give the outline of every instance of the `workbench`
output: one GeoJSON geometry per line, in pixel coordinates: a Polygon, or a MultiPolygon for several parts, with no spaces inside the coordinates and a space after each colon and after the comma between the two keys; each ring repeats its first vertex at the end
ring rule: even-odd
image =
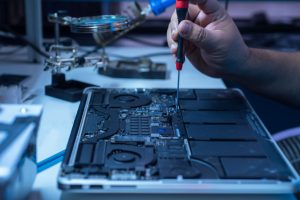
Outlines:
{"type": "MultiPolygon", "coordinates": [[[[26,51],[3,58],[0,56],[0,73],[26,74],[32,76],[28,86],[34,95],[32,99],[27,102],[30,103],[43,105],[43,113],[38,133],[37,148],[37,160],[41,161],[66,148],[69,136],[79,104],[80,102],[72,103],[44,95],[44,86],[51,83],[51,71],[43,71],[43,64],[34,64],[26,62],[26,51]]],[[[201,199],[229,199],[233,200],[238,199],[270,199],[274,200],[285,199],[296,199],[293,194],[279,195],[259,195],[255,194],[247,195],[190,195],[186,194],[182,195],[167,195],[141,194],[137,195],[121,194],[100,194],[96,195],[90,194],[83,194],[75,195],[61,192],[57,187],[57,177],[60,164],[56,165],[38,174],[34,183],[33,190],[38,191],[45,200],[66,199],[129,199],[133,200],[138,199],[201,199]]],[[[154,57],[152,61],[163,62],[167,63],[168,73],[168,78],[164,80],[151,80],[115,78],[108,77],[98,74],[94,68],[84,68],[76,69],[66,73],[67,80],[72,79],[81,81],[97,85],[101,87],[116,88],[176,88],[177,78],[177,73],[174,63],[174,58],[171,56],[164,56],[154,57]]],[[[211,78],[199,72],[187,61],[181,73],[181,77],[180,88],[225,88],[224,82],[220,79],[211,78]]],[[[150,53],[169,52],[168,48],[147,47],[143,48],[125,47],[110,47],[105,50],[109,53],[130,56],[137,56],[150,53]]]]}

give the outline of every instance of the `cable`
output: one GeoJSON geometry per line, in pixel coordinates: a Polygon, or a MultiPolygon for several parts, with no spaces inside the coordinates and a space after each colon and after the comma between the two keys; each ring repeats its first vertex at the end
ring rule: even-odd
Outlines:
{"type": "Polygon", "coordinates": [[[162,56],[166,56],[173,55],[169,52],[159,52],[157,53],[151,53],[138,56],[132,57],[120,55],[111,53],[108,53],[108,57],[109,56],[122,59],[129,59],[127,60],[131,59],[136,60],[134,59],[146,58],[155,57],[162,56]]]}
{"type": "Polygon", "coordinates": [[[280,132],[273,135],[274,140],[276,141],[280,141],[291,137],[300,136],[300,127],[296,127],[294,128],[288,129],[280,132]]]}
{"type": "Polygon", "coordinates": [[[62,161],[65,153],[65,150],[63,150],[37,163],[37,172],[39,173],[53,166],[62,161]]]}
{"type": "Polygon", "coordinates": [[[40,49],[34,44],[22,36],[15,32],[7,26],[5,25],[0,25],[2,28],[3,29],[7,32],[13,35],[14,38],[27,45],[30,47],[36,52],[42,56],[46,58],[49,58],[49,55],[40,49]]]}
{"type": "Polygon", "coordinates": [[[90,50],[85,50],[81,49],[81,51],[85,51],[86,52],[82,55],[80,56],[82,57],[86,57],[94,53],[96,53],[101,49],[103,48],[100,46],[96,46],[94,49],[90,50]]]}
{"type": "Polygon", "coordinates": [[[127,39],[138,43],[147,45],[157,47],[161,47],[165,45],[161,44],[154,43],[140,39],[139,39],[135,37],[127,36],[125,36],[123,37],[127,39]]]}
{"type": "MultiPolygon", "coordinates": [[[[143,58],[157,57],[160,56],[166,56],[173,55],[169,52],[159,52],[155,53],[152,53],[136,56],[133,57],[127,56],[111,53],[107,53],[107,54],[109,57],[113,57],[121,59],[131,60],[143,58]]],[[[91,50],[86,50],[82,49],[80,50],[86,52],[80,57],[85,57],[90,55],[91,54],[96,53],[101,49],[104,47],[98,46],[91,50]]],[[[105,47],[104,49],[105,50],[105,47]]]]}
{"type": "Polygon", "coordinates": [[[3,56],[10,55],[14,54],[18,52],[24,48],[24,46],[21,46],[17,47],[12,50],[9,51],[5,51],[1,52],[0,50],[0,56],[3,56]]]}

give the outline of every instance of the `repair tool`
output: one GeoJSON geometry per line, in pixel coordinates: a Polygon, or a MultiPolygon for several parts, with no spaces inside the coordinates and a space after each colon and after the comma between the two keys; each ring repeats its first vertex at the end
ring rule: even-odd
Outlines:
{"type": "MultiPolygon", "coordinates": [[[[182,69],[183,64],[185,59],[183,47],[183,39],[179,34],[178,39],[178,45],[176,63],[176,68],[178,73],[177,86],[176,106],[176,109],[180,108],[179,107],[179,92],[180,76],[180,72],[182,69]]],[[[176,11],[178,19],[178,24],[185,19],[187,14],[189,1],[187,0],[176,0],[176,11]]]]}

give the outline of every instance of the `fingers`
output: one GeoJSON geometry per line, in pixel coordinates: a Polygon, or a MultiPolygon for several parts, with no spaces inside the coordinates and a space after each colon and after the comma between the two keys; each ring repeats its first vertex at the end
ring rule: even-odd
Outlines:
{"type": "Polygon", "coordinates": [[[202,27],[205,27],[211,23],[215,21],[214,18],[214,16],[212,15],[206,15],[202,10],[197,17],[194,22],[202,27]]]}
{"type": "Polygon", "coordinates": [[[197,4],[202,11],[206,14],[207,14],[207,15],[216,13],[221,12],[222,12],[223,8],[219,3],[217,0],[190,0],[190,2],[197,4]]]}
{"type": "Polygon", "coordinates": [[[188,19],[192,21],[194,21],[197,17],[201,11],[198,6],[193,4],[189,4],[188,12],[187,16],[187,20],[188,19]]]}
{"type": "Polygon", "coordinates": [[[171,22],[178,23],[178,19],[177,16],[176,11],[174,11],[171,17],[171,22]]]}
{"type": "MultiPolygon", "coordinates": [[[[207,47],[208,48],[210,44],[210,39],[206,40],[208,30],[202,28],[200,27],[205,27],[210,23],[216,20],[218,20],[221,15],[226,13],[222,11],[222,6],[215,0],[191,0],[197,3],[197,5],[193,4],[189,4],[188,17],[186,18],[196,23],[184,21],[189,24],[191,28],[190,32],[184,32],[183,24],[180,31],[179,31],[182,36],[186,39],[194,42],[196,46],[203,48],[207,47]]],[[[171,21],[168,28],[167,35],[167,39],[169,47],[172,53],[176,53],[177,49],[177,39],[179,34],[178,31],[178,21],[177,16],[175,11],[171,17],[171,21]]]]}
{"type": "Polygon", "coordinates": [[[177,50],[177,45],[176,41],[178,36],[178,32],[176,31],[177,33],[174,32],[174,30],[172,35],[171,30],[169,27],[167,34],[167,39],[168,45],[170,49],[172,54],[175,54],[177,50]]]}
{"type": "Polygon", "coordinates": [[[177,43],[176,43],[178,35],[177,26],[178,26],[178,22],[176,13],[174,12],[172,16],[171,21],[169,24],[168,30],[167,33],[167,39],[168,45],[171,50],[172,53],[174,54],[177,50],[177,43]]]}
{"type": "Polygon", "coordinates": [[[179,24],[178,29],[179,34],[185,39],[188,40],[198,47],[203,49],[205,50],[209,50],[213,48],[216,43],[216,40],[215,33],[200,26],[187,20],[184,20],[179,24]]]}
{"type": "Polygon", "coordinates": [[[198,5],[203,12],[208,15],[211,14],[217,13],[222,11],[222,7],[221,6],[217,0],[198,0],[198,5]]]}
{"type": "Polygon", "coordinates": [[[201,11],[197,16],[196,20],[195,18],[195,23],[196,23],[204,27],[210,23],[218,20],[224,18],[227,14],[224,8],[221,6],[217,0],[190,0],[192,1],[198,5],[198,7],[201,11]]]}

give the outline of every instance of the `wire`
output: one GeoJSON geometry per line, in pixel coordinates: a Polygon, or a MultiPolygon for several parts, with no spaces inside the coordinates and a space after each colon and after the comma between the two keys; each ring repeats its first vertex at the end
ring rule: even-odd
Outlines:
{"type": "Polygon", "coordinates": [[[42,56],[46,58],[49,58],[49,55],[43,51],[38,47],[34,44],[22,36],[15,32],[7,26],[5,25],[1,25],[2,29],[3,29],[7,32],[11,34],[12,34],[12,36],[16,39],[32,48],[33,50],[42,56]]]}
{"type": "Polygon", "coordinates": [[[86,52],[82,55],[80,56],[82,57],[86,57],[94,53],[96,53],[101,49],[103,48],[100,46],[96,46],[94,49],[90,50],[85,50],[81,49],[81,51],[85,51],[86,52]]]}
{"type": "Polygon", "coordinates": [[[17,47],[12,50],[9,51],[5,51],[1,52],[0,50],[0,56],[3,56],[10,55],[14,54],[18,52],[24,48],[24,46],[21,46],[17,47]]]}
{"type": "Polygon", "coordinates": [[[142,44],[149,45],[147,46],[161,47],[165,45],[161,44],[154,43],[140,39],[139,39],[135,37],[128,36],[124,36],[124,38],[125,38],[132,41],[142,44]]]}
{"type": "Polygon", "coordinates": [[[280,141],[291,137],[300,136],[300,127],[296,127],[294,128],[289,129],[276,133],[277,134],[273,134],[273,137],[275,141],[280,141]]]}
{"type": "MultiPolygon", "coordinates": [[[[156,53],[152,53],[136,56],[133,57],[127,56],[111,53],[107,53],[108,56],[111,57],[120,58],[118,59],[134,60],[142,58],[148,58],[153,57],[166,56],[173,55],[169,52],[158,52],[156,53]]],[[[81,49],[81,51],[82,51],[86,52],[80,57],[85,57],[90,55],[94,53],[96,53],[101,49],[105,50],[106,49],[100,46],[97,46],[93,49],[88,51],[88,50],[81,49]]]]}
{"type": "Polygon", "coordinates": [[[41,161],[37,163],[37,172],[39,173],[53,166],[62,161],[65,153],[65,150],[63,150],[59,152],[41,161]]]}
{"type": "Polygon", "coordinates": [[[148,58],[153,57],[166,56],[173,55],[169,52],[160,52],[156,53],[151,53],[138,56],[133,57],[120,55],[111,53],[108,53],[108,57],[109,56],[122,59],[131,59],[135,60],[133,59],[148,58]]]}

